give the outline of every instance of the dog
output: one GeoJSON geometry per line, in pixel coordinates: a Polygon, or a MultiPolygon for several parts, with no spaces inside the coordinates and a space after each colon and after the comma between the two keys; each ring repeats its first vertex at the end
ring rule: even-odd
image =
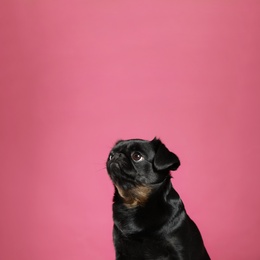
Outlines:
{"type": "Polygon", "coordinates": [[[139,139],[121,140],[116,143],[110,153],[106,163],[107,171],[115,187],[115,191],[113,199],[113,219],[114,223],[113,232],[113,238],[116,255],[116,260],[208,260],[210,258],[204,245],[202,237],[198,228],[187,214],[182,201],[172,185],[170,171],[175,171],[180,165],[179,159],[174,153],[170,152],[160,139],[155,138],[151,141],[139,139]]]}

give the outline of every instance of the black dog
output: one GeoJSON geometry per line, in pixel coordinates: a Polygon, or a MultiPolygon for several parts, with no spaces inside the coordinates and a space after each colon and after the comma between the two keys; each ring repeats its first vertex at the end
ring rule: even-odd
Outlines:
{"type": "Polygon", "coordinates": [[[173,188],[171,182],[170,170],[176,170],[180,164],[178,157],[174,153],[170,152],[160,140],[155,138],[151,141],[137,139],[122,141],[118,141],[110,153],[107,163],[107,170],[113,182],[115,189],[113,208],[113,215],[114,223],[113,236],[117,260],[128,260],[132,259],[141,260],[175,260],[208,260],[210,258],[204,246],[201,235],[195,223],[190,219],[178,194],[173,188]]]}

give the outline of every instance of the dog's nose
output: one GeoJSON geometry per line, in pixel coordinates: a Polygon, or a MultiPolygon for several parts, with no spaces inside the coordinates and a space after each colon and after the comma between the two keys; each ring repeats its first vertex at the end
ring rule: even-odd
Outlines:
{"type": "Polygon", "coordinates": [[[109,156],[109,160],[115,160],[121,158],[123,154],[121,153],[111,153],[109,156]]]}
{"type": "Polygon", "coordinates": [[[115,159],[121,158],[123,154],[121,153],[115,153],[113,157],[115,159]]]}

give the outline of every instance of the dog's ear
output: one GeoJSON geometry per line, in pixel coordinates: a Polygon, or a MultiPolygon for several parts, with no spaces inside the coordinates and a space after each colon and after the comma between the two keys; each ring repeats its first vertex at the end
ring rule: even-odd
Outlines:
{"type": "Polygon", "coordinates": [[[178,156],[173,153],[169,151],[166,147],[160,140],[161,139],[154,138],[151,142],[154,144],[156,153],[155,152],[154,162],[154,166],[158,171],[163,170],[175,170],[180,166],[180,162],[178,156]]]}

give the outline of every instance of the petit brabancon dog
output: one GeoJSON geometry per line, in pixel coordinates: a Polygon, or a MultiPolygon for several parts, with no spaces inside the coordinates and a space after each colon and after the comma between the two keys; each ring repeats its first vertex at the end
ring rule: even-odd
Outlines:
{"type": "Polygon", "coordinates": [[[175,170],[180,166],[180,162],[177,156],[168,150],[164,144],[158,139],[155,138],[151,141],[137,139],[118,141],[110,152],[107,162],[107,171],[115,187],[114,201],[113,206],[113,218],[114,222],[113,237],[117,260],[146,260],[208,260],[210,258],[204,246],[200,232],[196,225],[186,213],[183,203],[178,194],[172,186],[170,172],[175,170]]]}

